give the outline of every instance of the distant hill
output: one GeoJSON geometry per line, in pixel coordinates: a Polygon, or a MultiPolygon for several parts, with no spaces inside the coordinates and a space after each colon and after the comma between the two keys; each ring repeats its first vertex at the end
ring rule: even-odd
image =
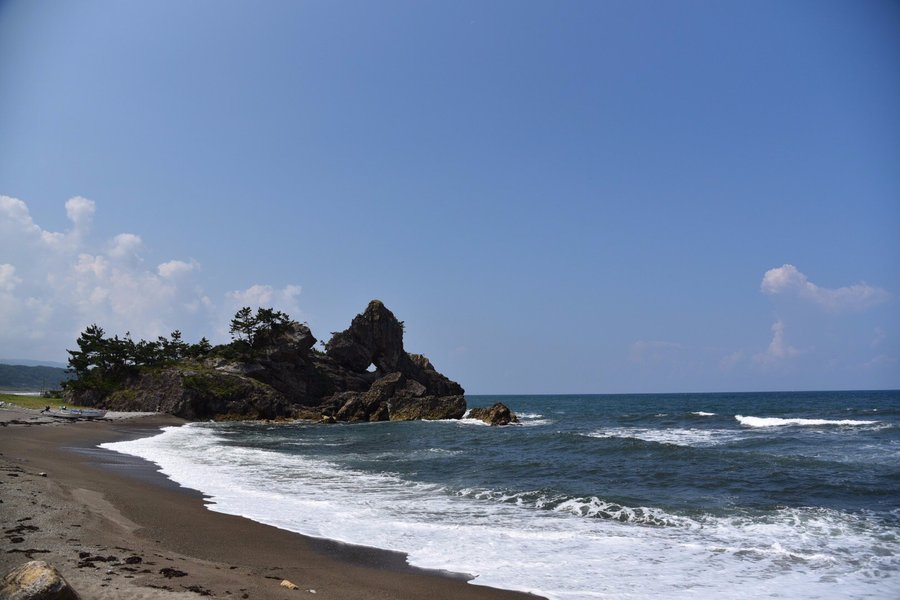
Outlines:
{"type": "Polygon", "coordinates": [[[70,375],[63,368],[44,366],[33,366],[0,364],[0,390],[19,391],[36,391],[58,389],[62,381],[69,379],[70,375]]]}
{"type": "Polygon", "coordinates": [[[67,364],[63,362],[53,361],[39,360],[12,358],[0,358],[0,364],[26,366],[44,366],[62,368],[67,368],[67,364]]]}

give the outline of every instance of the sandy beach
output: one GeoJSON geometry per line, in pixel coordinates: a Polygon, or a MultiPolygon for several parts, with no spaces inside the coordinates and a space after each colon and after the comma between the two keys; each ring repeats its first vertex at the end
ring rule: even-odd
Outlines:
{"type": "Polygon", "coordinates": [[[156,471],[151,463],[96,448],[97,444],[151,435],[163,426],[182,424],[181,420],[166,415],[113,415],[111,420],[60,423],[31,410],[5,407],[0,412],[0,493],[4,550],[0,555],[0,574],[34,558],[52,563],[84,599],[163,599],[209,597],[253,599],[288,599],[304,597],[344,599],[522,599],[534,596],[468,584],[462,575],[434,573],[409,568],[404,555],[310,538],[240,518],[209,511],[200,493],[178,487],[156,471]],[[280,586],[283,579],[296,584],[297,590],[280,586]]]}

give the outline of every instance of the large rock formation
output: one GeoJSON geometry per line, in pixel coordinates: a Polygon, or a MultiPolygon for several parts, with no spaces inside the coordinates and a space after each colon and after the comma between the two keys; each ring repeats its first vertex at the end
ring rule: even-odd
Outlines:
{"type": "Polygon", "coordinates": [[[379,300],[372,300],[363,313],[356,316],[348,329],[334,334],[322,353],[314,349],[316,339],[306,325],[291,321],[263,332],[250,344],[217,347],[208,357],[156,368],[143,369],[111,390],[92,389],[66,392],[69,403],[119,410],[145,410],[165,412],[188,419],[269,419],[281,417],[294,417],[354,422],[369,421],[461,418],[466,409],[463,387],[438,372],[425,356],[406,353],[403,344],[404,325],[379,300]]]}
{"type": "Polygon", "coordinates": [[[30,561],[10,571],[0,582],[0,598],[7,600],[76,600],[80,598],[57,570],[45,561],[30,561]]]}
{"type": "Polygon", "coordinates": [[[465,411],[464,389],[436,371],[428,359],[421,355],[408,354],[403,347],[403,324],[379,300],[372,300],[362,314],[356,316],[348,329],[334,334],[326,346],[326,358],[330,360],[332,371],[343,371],[364,381],[374,379],[366,389],[342,390],[324,399],[323,405],[331,416],[340,421],[370,421],[461,418],[465,411]],[[367,370],[374,365],[373,373],[367,370]]]}

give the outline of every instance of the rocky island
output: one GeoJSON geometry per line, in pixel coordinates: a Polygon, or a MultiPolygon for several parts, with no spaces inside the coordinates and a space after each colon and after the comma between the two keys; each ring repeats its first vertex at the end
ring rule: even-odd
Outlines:
{"type": "Polygon", "coordinates": [[[424,419],[459,419],[467,412],[463,387],[438,372],[425,356],[406,352],[403,343],[404,324],[380,301],[374,299],[346,330],[334,333],[321,352],[314,347],[317,341],[308,327],[273,309],[259,309],[254,316],[249,307],[237,312],[231,326],[233,342],[213,348],[205,339],[193,346],[182,342],[179,331],[156,342],[134,342],[129,338],[105,338],[103,330],[93,324],[78,339],[79,350],[70,350],[70,367],[77,377],[65,384],[64,396],[67,403],[123,411],[159,411],[190,420],[311,419],[332,422],[398,421],[424,419]]]}

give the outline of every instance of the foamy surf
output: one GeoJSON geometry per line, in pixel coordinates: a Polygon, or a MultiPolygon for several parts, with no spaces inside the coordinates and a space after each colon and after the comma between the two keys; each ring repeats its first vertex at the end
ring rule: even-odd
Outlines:
{"type": "Polygon", "coordinates": [[[589,437],[605,438],[635,439],[649,442],[687,447],[707,447],[730,443],[744,438],[740,431],[725,429],[672,428],[668,429],[633,428],[612,428],[603,430],[598,430],[584,434],[589,437]]]}
{"type": "Polygon", "coordinates": [[[790,418],[760,417],[737,415],[734,417],[740,424],[747,427],[758,428],[792,426],[824,427],[831,426],[869,426],[878,424],[880,421],[858,420],[834,420],[824,419],[790,418]]]}
{"type": "MultiPolygon", "coordinates": [[[[881,407],[878,426],[753,428],[731,418],[736,413],[784,410],[785,396],[721,398],[707,395],[700,397],[553,398],[551,402],[533,398],[502,399],[527,422],[551,421],[553,426],[492,428],[473,420],[330,427],[299,424],[275,427],[240,424],[200,424],[168,430],[160,436],[107,446],[157,462],[165,475],[208,496],[211,510],[239,515],[302,534],[407,553],[411,565],[473,575],[472,583],[531,592],[556,600],[686,598],[896,598],[900,571],[900,515],[896,455],[900,442],[893,400],[862,398],[865,408],[881,407]]],[[[828,406],[816,395],[790,414],[841,421],[848,398],[840,395],[828,406]]]]}

